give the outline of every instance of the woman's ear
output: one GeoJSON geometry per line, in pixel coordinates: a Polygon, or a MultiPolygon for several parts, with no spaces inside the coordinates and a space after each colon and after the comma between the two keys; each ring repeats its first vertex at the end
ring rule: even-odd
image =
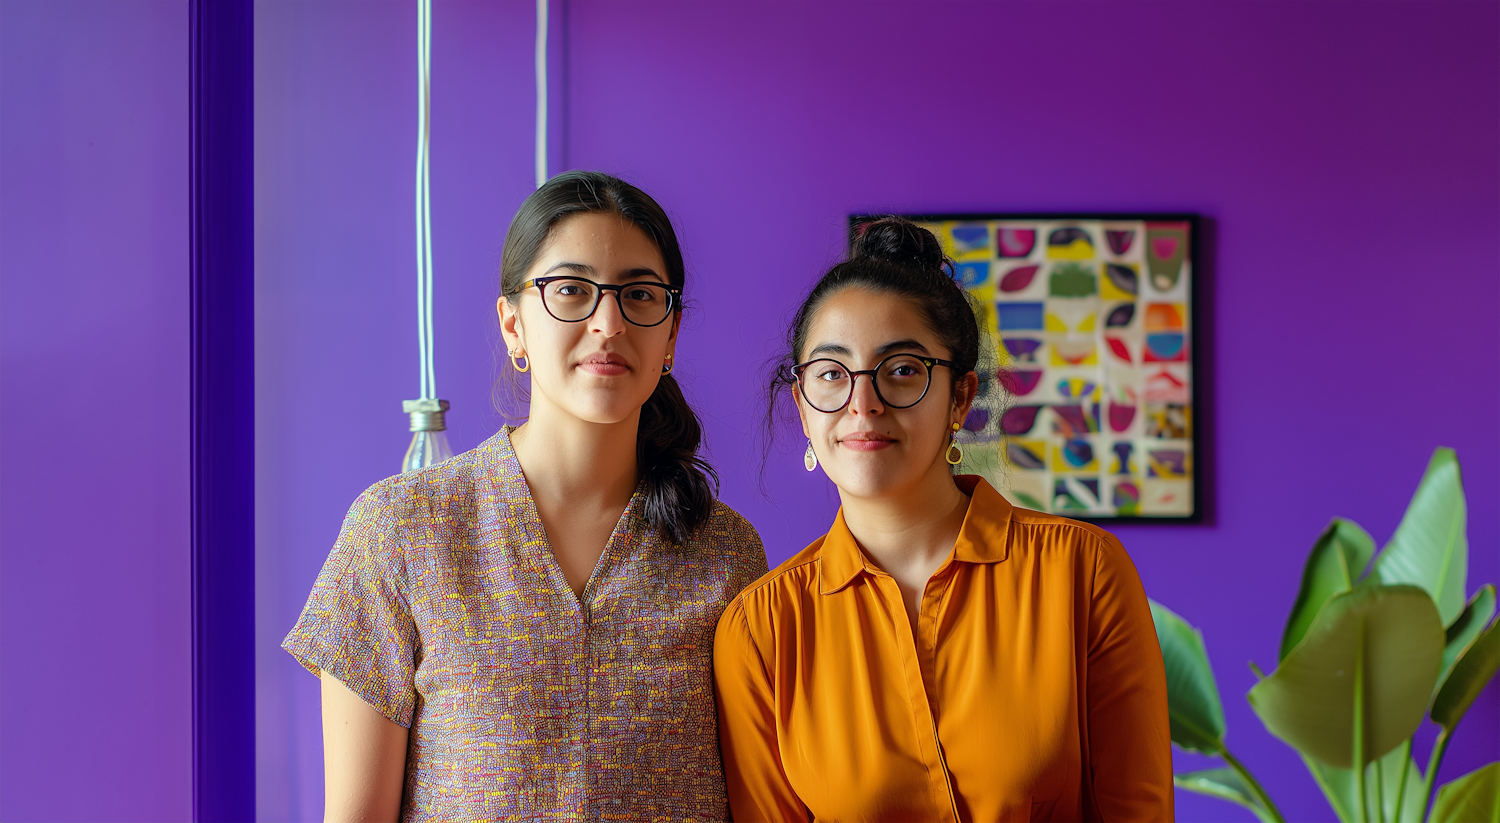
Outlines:
{"type": "Polygon", "coordinates": [[[810,434],[808,424],[806,407],[801,401],[800,395],[795,384],[785,388],[791,395],[791,399],[797,410],[803,434],[810,439],[810,434]]]}
{"type": "Polygon", "coordinates": [[[524,351],[525,347],[518,309],[504,295],[497,299],[496,307],[503,340],[507,351],[524,351]]]}
{"type": "Polygon", "coordinates": [[[960,379],[955,387],[954,396],[954,405],[957,418],[956,422],[962,425],[966,420],[973,403],[977,399],[978,380],[977,373],[972,371],[966,374],[960,379]]]}

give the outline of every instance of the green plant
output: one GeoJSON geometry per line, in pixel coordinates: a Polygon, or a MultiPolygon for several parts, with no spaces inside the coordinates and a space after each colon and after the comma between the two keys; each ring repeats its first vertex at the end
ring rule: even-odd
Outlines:
{"type": "MultiPolygon", "coordinates": [[[[1250,663],[1259,680],[1246,697],[1269,731],[1297,750],[1338,816],[1345,823],[1500,821],[1500,763],[1493,763],[1448,783],[1434,794],[1434,780],[1455,728],[1500,665],[1500,622],[1494,622],[1497,589],[1489,583],[1464,602],[1467,567],[1466,508],[1458,462],[1451,449],[1438,448],[1394,536],[1377,557],[1372,537],[1351,520],[1335,519],[1313,545],[1282,639],[1278,667],[1268,676],[1250,663]],[[1425,773],[1411,760],[1412,737],[1427,717],[1440,728],[1425,773]]],[[[1183,749],[1220,757],[1229,766],[1174,776],[1177,787],[1239,803],[1267,823],[1285,823],[1269,795],[1224,744],[1225,726],[1221,702],[1200,632],[1155,601],[1152,610],[1166,668],[1172,741],[1183,749]]]]}

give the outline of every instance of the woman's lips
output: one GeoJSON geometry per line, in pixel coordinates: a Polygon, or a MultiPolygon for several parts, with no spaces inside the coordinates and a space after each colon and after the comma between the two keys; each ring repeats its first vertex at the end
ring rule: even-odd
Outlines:
{"type": "Polygon", "coordinates": [[[611,354],[597,354],[586,357],[577,367],[586,372],[599,376],[618,376],[626,374],[629,370],[624,358],[611,354]]]}
{"type": "Polygon", "coordinates": [[[839,439],[841,445],[856,451],[877,451],[894,445],[896,441],[888,437],[873,433],[855,433],[839,439]]]}

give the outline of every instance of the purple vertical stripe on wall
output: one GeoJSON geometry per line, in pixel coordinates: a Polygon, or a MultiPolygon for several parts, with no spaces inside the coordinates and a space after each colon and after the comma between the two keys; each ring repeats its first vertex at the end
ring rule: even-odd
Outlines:
{"type": "Polygon", "coordinates": [[[254,565],[253,154],[253,4],[247,0],[193,0],[191,7],[191,190],[193,649],[194,818],[198,821],[242,821],[255,819],[253,596],[254,565]]]}

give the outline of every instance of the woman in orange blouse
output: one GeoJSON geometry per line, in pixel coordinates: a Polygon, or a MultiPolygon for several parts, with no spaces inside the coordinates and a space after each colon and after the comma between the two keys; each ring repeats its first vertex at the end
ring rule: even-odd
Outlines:
{"type": "Polygon", "coordinates": [[[951,473],[962,454],[953,439],[976,393],[979,332],[969,300],[948,274],[940,245],[930,233],[904,220],[889,218],[865,226],[851,259],[832,268],[815,287],[794,319],[786,368],[772,393],[794,396],[808,442],[807,467],[821,465],[839,489],[842,506],[829,532],[735,597],[719,622],[714,653],[720,736],[731,810],[736,821],[842,820],[1171,820],[1173,808],[1165,674],[1145,595],[1129,557],[1112,534],[1090,525],[1014,507],[983,479],[951,473]]]}

